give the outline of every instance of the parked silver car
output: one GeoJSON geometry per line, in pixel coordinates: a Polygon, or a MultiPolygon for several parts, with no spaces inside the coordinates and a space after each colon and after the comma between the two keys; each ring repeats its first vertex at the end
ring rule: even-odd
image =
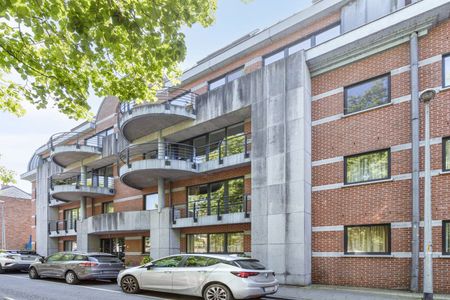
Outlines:
{"type": "Polygon", "coordinates": [[[272,270],[267,270],[258,260],[234,256],[199,254],[185,254],[181,255],[174,255],[153,261],[145,265],[128,269],[121,271],[118,277],[118,284],[125,293],[138,293],[141,289],[203,297],[208,300],[225,300],[255,298],[276,293],[279,285],[272,270]]]}
{"type": "Polygon", "coordinates": [[[32,279],[36,279],[44,277],[59,278],[64,279],[69,284],[77,284],[81,280],[87,280],[106,279],[115,281],[120,271],[124,269],[124,263],[115,256],[105,253],[91,253],[69,252],[60,252],[39,260],[30,265],[29,272],[29,277],[32,279]]]}
{"type": "Polygon", "coordinates": [[[29,267],[36,259],[41,257],[32,251],[12,250],[5,250],[0,252],[0,274],[4,273],[11,270],[14,271],[28,271],[29,267]]]}

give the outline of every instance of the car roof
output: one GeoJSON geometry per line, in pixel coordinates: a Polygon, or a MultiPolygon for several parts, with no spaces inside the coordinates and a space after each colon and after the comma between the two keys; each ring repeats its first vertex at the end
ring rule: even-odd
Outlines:
{"type": "Polygon", "coordinates": [[[184,256],[182,257],[189,256],[193,256],[204,257],[215,258],[228,261],[243,260],[255,260],[248,257],[244,257],[235,255],[217,254],[207,254],[193,253],[191,254],[179,254],[168,256],[166,257],[180,256],[184,256]]]}

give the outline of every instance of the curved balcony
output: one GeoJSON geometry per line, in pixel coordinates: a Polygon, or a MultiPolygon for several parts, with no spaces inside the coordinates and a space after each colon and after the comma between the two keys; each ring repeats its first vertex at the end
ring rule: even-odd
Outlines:
{"type": "Polygon", "coordinates": [[[93,155],[101,155],[103,137],[99,136],[92,138],[85,137],[85,134],[77,132],[63,132],[52,135],[48,143],[48,146],[51,152],[50,157],[54,163],[62,167],[66,167],[71,164],[93,155]]]}
{"type": "Polygon", "coordinates": [[[186,120],[195,120],[196,116],[195,105],[195,99],[197,95],[191,92],[174,88],[167,88],[156,93],[158,100],[154,102],[145,102],[141,103],[131,102],[123,103],[119,106],[118,119],[119,127],[124,137],[129,141],[131,141],[149,134],[171,126],[186,120]]]}
{"type": "Polygon", "coordinates": [[[83,176],[78,173],[61,173],[59,174],[53,175],[49,178],[50,190],[50,196],[54,199],[65,202],[75,201],[79,200],[83,197],[88,197],[92,198],[110,196],[115,195],[114,184],[114,177],[108,177],[95,175],[88,178],[82,178],[83,176]]]}
{"type": "Polygon", "coordinates": [[[138,189],[142,189],[155,184],[157,178],[161,177],[173,180],[188,176],[197,172],[197,165],[194,160],[196,156],[194,147],[186,144],[165,142],[154,142],[128,146],[119,153],[119,172],[121,181],[127,185],[138,189]]]}
{"type": "Polygon", "coordinates": [[[94,234],[115,233],[119,233],[135,231],[146,231],[150,230],[151,215],[153,211],[130,211],[126,212],[119,212],[96,215],[83,220],[80,226],[83,234],[94,234]]]}

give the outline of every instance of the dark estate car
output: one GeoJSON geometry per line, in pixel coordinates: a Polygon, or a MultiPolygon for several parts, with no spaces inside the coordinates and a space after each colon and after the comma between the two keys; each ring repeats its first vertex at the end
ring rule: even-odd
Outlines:
{"type": "Polygon", "coordinates": [[[34,262],[30,265],[29,272],[29,277],[32,279],[36,279],[44,277],[59,278],[64,279],[69,284],[77,284],[81,280],[86,280],[107,279],[113,281],[115,281],[119,273],[124,267],[123,262],[115,256],[107,253],[92,253],[70,252],[60,252],[34,262]]]}
{"type": "Polygon", "coordinates": [[[4,250],[0,252],[0,274],[4,273],[7,271],[25,271],[29,269],[30,264],[34,262],[37,258],[41,257],[32,251],[12,250],[4,250]]]}

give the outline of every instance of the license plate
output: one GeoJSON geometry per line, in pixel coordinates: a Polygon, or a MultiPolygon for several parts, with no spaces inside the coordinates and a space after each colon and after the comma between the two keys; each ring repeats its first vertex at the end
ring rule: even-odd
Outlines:
{"type": "Polygon", "coordinates": [[[268,287],[264,288],[264,291],[268,293],[275,292],[276,292],[277,289],[276,286],[271,286],[273,287],[268,287]]]}

